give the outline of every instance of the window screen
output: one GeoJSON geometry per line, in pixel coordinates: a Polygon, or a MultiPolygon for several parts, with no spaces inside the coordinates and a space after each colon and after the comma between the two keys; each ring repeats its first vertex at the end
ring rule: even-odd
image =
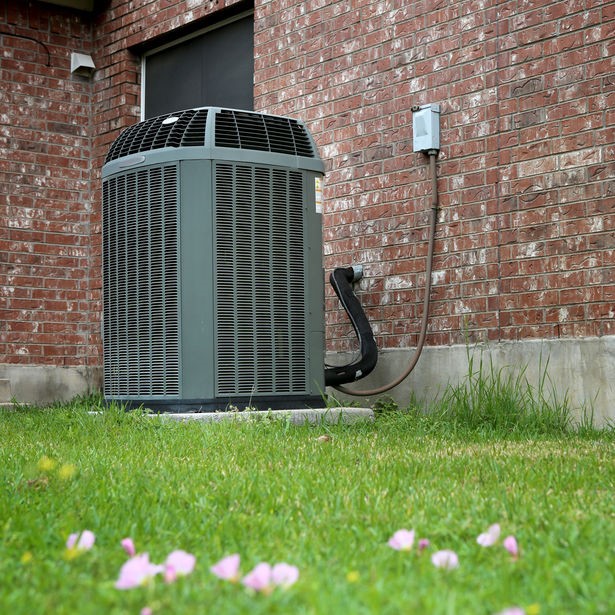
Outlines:
{"type": "Polygon", "coordinates": [[[253,15],[236,20],[159,51],[146,55],[145,60],[144,119],[175,111],[202,106],[217,106],[249,110],[253,110],[253,74],[254,70],[253,15]]]}

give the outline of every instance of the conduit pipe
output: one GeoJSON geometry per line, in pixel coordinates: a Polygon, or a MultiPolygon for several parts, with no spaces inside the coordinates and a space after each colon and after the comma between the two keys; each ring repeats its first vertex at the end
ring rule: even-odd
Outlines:
{"type": "Polygon", "coordinates": [[[433,258],[439,199],[437,181],[437,167],[436,162],[438,153],[437,149],[428,151],[430,164],[431,186],[431,196],[430,225],[426,266],[426,282],[420,333],[417,347],[411,360],[404,372],[395,379],[387,384],[367,390],[355,390],[342,386],[334,386],[335,389],[345,394],[355,396],[373,396],[386,392],[395,387],[405,380],[414,369],[421,355],[426,338],[431,296],[433,258]]]}

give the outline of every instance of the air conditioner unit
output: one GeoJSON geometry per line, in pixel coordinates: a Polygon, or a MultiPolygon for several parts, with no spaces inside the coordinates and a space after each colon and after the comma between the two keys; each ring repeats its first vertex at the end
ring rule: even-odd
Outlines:
{"type": "Polygon", "coordinates": [[[284,117],[219,108],[197,108],[149,119],[124,130],[111,146],[103,168],[103,326],[104,396],[109,401],[167,411],[217,411],[228,407],[289,408],[321,405],[324,386],[324,324],[320,182],[325,170],[310,134],[302,122],[284,117]]]}

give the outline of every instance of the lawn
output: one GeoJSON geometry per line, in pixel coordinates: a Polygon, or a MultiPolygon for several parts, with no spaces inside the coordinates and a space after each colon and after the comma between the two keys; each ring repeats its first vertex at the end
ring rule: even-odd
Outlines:
{"type": "Polygon", "coordinates": [[[419,412],[384,411],[372,423],[296,427],[285,421],[233,422],[210,424],[176,422],[112,408],[98,414],[87,413],[98,401],[87,400],[49,409],[19,409],[0,413],[2,488],[0,499],[0,612],[14,614],[139,613],[146,606],[155,614],[270,614],[494,614],[516,605],[529,614],[615,613],[615,484],[613,431],[571,430],[525,423],[523,429],[466,427],[443,415],[426,416],[419,412]],[[114,587],[127,556],[120,542],[129,536],[140,553],[147,552],[154,563],[163,562],[169,553],[179,548],[197,556],[194,572],[167,584],[160,574],[145,586],[124,590],[114,587]],[[227,555],[240,554],[242,578],[260,562],[291,564],[299,569],[299,579],[293,585],[259,593],[215,576],[209,568],[227,555]],[[95,534],[95,546],[82,552],[66,551],[68,535],[88,529],[95,534]],[[412,551],[396,551],[386,543],[401,528],[416,531],[412,551]],[[450,570],[433,566],[431,555],[443,549],[455,551],[460,566],[450,570]],[[476,538],[495,522],[501,526],[501,537],[491,548],[479,545],[476,538]],[[521,553],[516,559],[501,545],[507,535],[515,536],[521,553]],[[419,551],[419,538],[429,539],[429,547],[419,551]]]}

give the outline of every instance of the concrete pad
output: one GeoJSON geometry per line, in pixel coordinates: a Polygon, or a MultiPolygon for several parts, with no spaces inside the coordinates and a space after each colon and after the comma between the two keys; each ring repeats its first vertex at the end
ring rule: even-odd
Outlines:
{"type": "Polygon", "coordinates": [[[243,411],[238,411],[171,413],[152,414],[149,416],[159,416],[165,419],[180,421],[198,421],[207,423],[234,420],[240,421],[275,420],[286,420],[295,425],[312,424],[350,424],[362,421],[374,421],[374,415],[373,410],[369,408],[343,407],[330,408],[254,411],[249,410],[243,411]]]}

